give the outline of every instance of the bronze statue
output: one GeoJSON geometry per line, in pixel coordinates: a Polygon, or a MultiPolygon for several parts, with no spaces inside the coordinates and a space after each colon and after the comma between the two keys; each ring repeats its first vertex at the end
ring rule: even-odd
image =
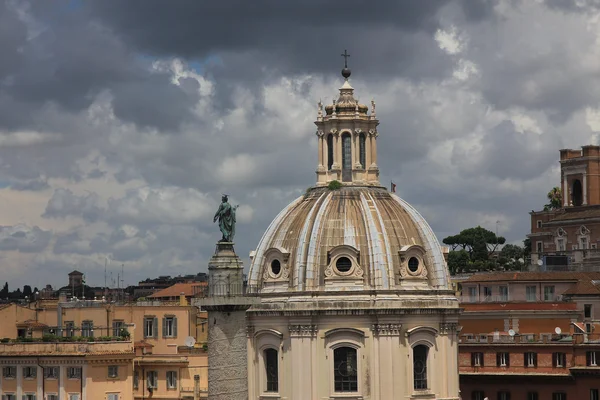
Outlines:
{"type": "Polygon", "coordinates": [[[235,234],[236,211],[239,206],[232,207],[228,202],[228,196],[223,194],[222,198],[222,202],[219,207],[214,217],[213,222],[219,221],[219,227],[222,234],[222,239],[218,242],[232,242],[235,234]]]}

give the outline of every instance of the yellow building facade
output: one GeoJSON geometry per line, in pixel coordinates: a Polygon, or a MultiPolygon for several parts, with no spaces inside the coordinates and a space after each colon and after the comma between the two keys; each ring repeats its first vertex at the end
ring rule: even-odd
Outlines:
{"type": "Polygon", "coordinates": [[[102,301],[80,300],[42,304],[32,304],[31,308],[13,305],[0,309],[0,317],[3,322],[0,326],[0,364],[2,368],[0,379],[0,394],[3,400],[87,400],[164,399],[197,399],[206,397],[208,384],[207,375],[207,355],[202,345],[206,339],[203,330],[207,316],[182,298],[181,302],[146,302],[119,305],[102,301]],[[192,346],[190,337],[195,339],[192,346]]]}

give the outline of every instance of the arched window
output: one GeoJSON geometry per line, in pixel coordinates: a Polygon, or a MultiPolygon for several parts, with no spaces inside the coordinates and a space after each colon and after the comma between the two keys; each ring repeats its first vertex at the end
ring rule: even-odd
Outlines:
{"type": "Polygon", "coordinates": [[[358,392],[358,387],[357,355],[357,350],[350,347],[340,347],[335,349],[334,350],[334,382],[335,392],[358,392]]]}
{"type": "Polygon", "coordinates": [[[572,188],[572,202],[574,206],[581,206],[583,201],[583,193],[581,181],[577,179],[573,181],[572,188]]]}
{"type": "Polygon", "coordinates": [[[270,348],[265,350],[264,351],[264,363],[265,367],[266,387],[266,392],[278,392],[278,352],[274,349],[270,348]]]}
{"type": "Polygon", "coordinates": [[[424,345],[416,345],[413,350],[413,365],[414,385],[414,389],[428,389],[427,376],[427,364],[428,352],[429,348],[424,345]]]}
{"type": "Polygon", "coordinates": [[[360,160],[359,160],[362,167],[362,168],[366,168],[366,137],[364,133],[360,133],[359,140],[359,154],[360,160]]]}
{"type": "Polygon", "coordinates": [[[331,170],[333,163],[334,146],[333,145],[333,136],[334,135],[330,134],[327,137],[327,162],[328,170],[331,170]]]}
{"type": "Polygon", "coordinates": [[[348,133],[344,133],[342,136],[342,181],[352,181],[352,151],[351,149],[352,145],[351,140],[351,135],[348,133]]]}

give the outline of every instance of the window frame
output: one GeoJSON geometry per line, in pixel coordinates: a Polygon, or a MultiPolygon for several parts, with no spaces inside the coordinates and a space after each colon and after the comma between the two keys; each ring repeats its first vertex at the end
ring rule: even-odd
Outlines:
{"type": "Polygon", "coordinates": [[[565,392],[553,392],[552,395],[552,400],[567,400],[567,396],[565,392]]]}
{"type": "Polygon", "coordinates": [[[497,367],[509,367],[510,365],[510,353],[508,352],[498,352],[497,355],[497,367]]]}
{"type": "Polygon", "coordinates": [[[113,320],[112,323],[112,329],[113,337],[119,337],[123,334],[122,333],[125,328],[125,321],[123,320],[113,320]]]}
{"type": "Polygon", "coordinates": [[[551,302],[555,300],[555,286],[553,285],[545,285],[544,288],[544,301],[549,301],[551,302]],[[550,298],[549,298],[548,294],[551,294],[550,298]]]}
{"type": "Polygon", "coordinates": [[[598,353],[600,353],[600,352],[596,351],[587,351],[586,354],[586,365],[589,366],[598,366],[598,353]]]}
{"type": "Polygon", "coordinates": [[[110,379],[118,379],[119,377],[119,366],[117,365],[108,365],[107,370],[107,377],[110,379]]]}
{"type": "Polygon", "coordinates": [[[176,338],[177,336],[178,331],[177,324],[178,324],[177,317],[174,315],[165,315],[162,320],[163,324],[163,329],[162,333],[164,338],[176,338]]]}
{"type": "Polygon", "coordinates": [[[32,380],[36,378],[37,378],[37,367],[35,366],[24,366],[22,367],[22,371],[23,379],[32,380]],[[28,373],[25,372],[27,371],[28,373]]]}
{"type": "Polygon", "coordinates": [[[80,367],[74,367],[70,366],[72,367],[67,367],[67,372],[66,370],[67,378],[67,379],[76,380],[77,380],[81,379],[82,375],[82,368],[80,367]]]}
{"type": "Polygon", "coordinates": [[[149,388],[154,389],[158,389],[158,371],[156,370],[148,370],[146,376],[146,388],[149,389],[149,388]],[[152,376],[152,380],[151,381],[150,376],[152,376]],[[151,385],[148,384],[151,383],[151,385]]]}
{"type": "Polygon", "coordinates": [[[562,352],[554,352],[553,355],[553,367],[558,368],[566,368],[566,353],[562,352]]]}
{"type": "Polygon", "coordinates": [[[15,366],[4,366],[3,368],[2,375],[4,379],[16,379],[17,371],[17,367],[15,366]],[[7,373],[8,370],[8,375],[7,373]]]}
{"type": "Polygon", "coordinates": [[[59,394],[57,393],[47,393],[46,396],[46,400],[59,400],[59,394]]]}
{"type": "Polygon", "coordinates": [[[93,321],[91,320],[85,320],[81,322],[81,336],[84,337],[94,337],[94,328],[93,321]]]}
{"type": "Polygon", "coordinates": [[[537,353],[533,352],[529,351],[531,352],[525,352],[524,355],[524,367],[527,368],[536,368],[537,366],[537,353]]]}
{"type": "Polygon", "coordinates": [[[471,392],[471,400],[484,400],[485,398],[485,392],[481,390],[476,390],[471,392]]]}
{"type": "Polygon", "coordinates": [[[600,400],[600,394],[598,389],[596,388],[590,388],[590,400],[600,400]]]}
{"type": "Polygon", "coordinates": [[[170,371],[166,371],[166,385],[168,390],[176,390],[178,386],[178,380],[177,371],[173,370],[168,370],[170,371]]]}
{"type": "Polygon", "coordinates": [[[503,390],[498,392],[497,394],[498,400],[510,400],[511,398],[511,394],[509,391],[503,390]]]}
{"type": "Polygon", "coordinates": [[[428,378],[428,373],[430,361],[430,357],[429,355],[431,347],[424,343],[416,343],[412,348],[412,353],[413,391],[425,391],[430,389],[430,381],[428,378]],[[425,387],[417,387],[417,380],[415,372],[416,356],[415,352],[418,347],[425,349],[425,353],[424,374],[423,372],[424,378],[419,379],[419,381],[425,381],[425,387]]]}
{"type": "Polygon", "coordinates": [[[75,326],[74,321],[65,321],[65,331],[66,337],[74,337],[75,335],[75,326]]]}
{"type": "Polygon", "coordinates": [[[143,330],[144,338],[150,339],[154,339],[158,338],[158,320],[156,316],[144,316],[144,325],[143,330]],[[151,326],[152,330],[151,335],[147,334],[149,333],[148,327],[151,326]],[[151,322],[149,326],[148,322],[151,322]]]}
{"type": "Polygon", "coordinates": [[[587,319],[591,319],[592,317],[592,311],[593,309],[592,304],[584,304],[584,318],[587,319]]]}
{"type": "Polygon", "coordinates": [[[526,301],[529,302],[533,302],[537,301],[537,286],[533,285],[527,285],[526,288],[526,301]]]}
{"type": "Polygon", "coordinates": [[[59,372],[59,367],[55,366],[44,366],[43,369],[44,379],[49,379],[54,380],[59,378],[60,370],[59,372]],[[52,371],[56,373],[50,374],[48,372],[48,371],[52,371]]]}
{"type": "Polygon", "coordinates": [[[262,351],[263,363],[264,385],[263,393],[279,393],[279,350],[271,346],[266,346],[262,351]],[[269,380],[268,366],[268,360],[269,358],[267,352],[275,352],[275,363],[276,379],[274,382],[269,380]],[[275,388],[273,389],[269,386],[274,384],[275,388]]]}
{"type": "Polygon", "coordinates": [[[472,352],[471,362],[471,366],[474,367],[483,367],[484,365],[484,354],[481,352],[472,352]]]}
{"type": "Polygon", "coordinates": [[[527,392],[527,400],[539,400],[539,393],[537,392],[527,392]]]}
{"type": "Polygon", "coordinates": [[[333,368],[332,372],[333,376],[333,387],[334,393],[338,394],[352,394],[359,393],[359,376],[360,374],[358,364],[358,349],[350,344],[343,344],[345,345],[340,345],[333,348],[333,355],[332,359],[333,363],[333,368]],[[355,359],[356,365],[356,382],[346,381],[343,380],[339,382],[342,385],[342,389],[337,388],[338,381],[336,381],[336,372],[338,369],[338,363],[336,359],[336,352],[340,351],[343,349],[348,349],[354,352],[355,359]],[[356,390],[348,389],[344,389],[343,386],[346,384],[352,385],[355,384],[356,390]]]}

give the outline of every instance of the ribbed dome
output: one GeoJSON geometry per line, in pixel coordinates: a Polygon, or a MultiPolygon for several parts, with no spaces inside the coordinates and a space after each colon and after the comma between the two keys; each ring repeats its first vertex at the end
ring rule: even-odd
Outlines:
{"type": "Polygon", "coordinates": [[[284,208],[267,229],[252,257],[248,284],[258,287],[262,293],[295,291],[352,290],[449,289],[449,275],[441,248],[430,227],[421,215],[406,202],[381,187],[344,186],[338,190],[330,190],[324,187],[314,188],[284,208]]]}

